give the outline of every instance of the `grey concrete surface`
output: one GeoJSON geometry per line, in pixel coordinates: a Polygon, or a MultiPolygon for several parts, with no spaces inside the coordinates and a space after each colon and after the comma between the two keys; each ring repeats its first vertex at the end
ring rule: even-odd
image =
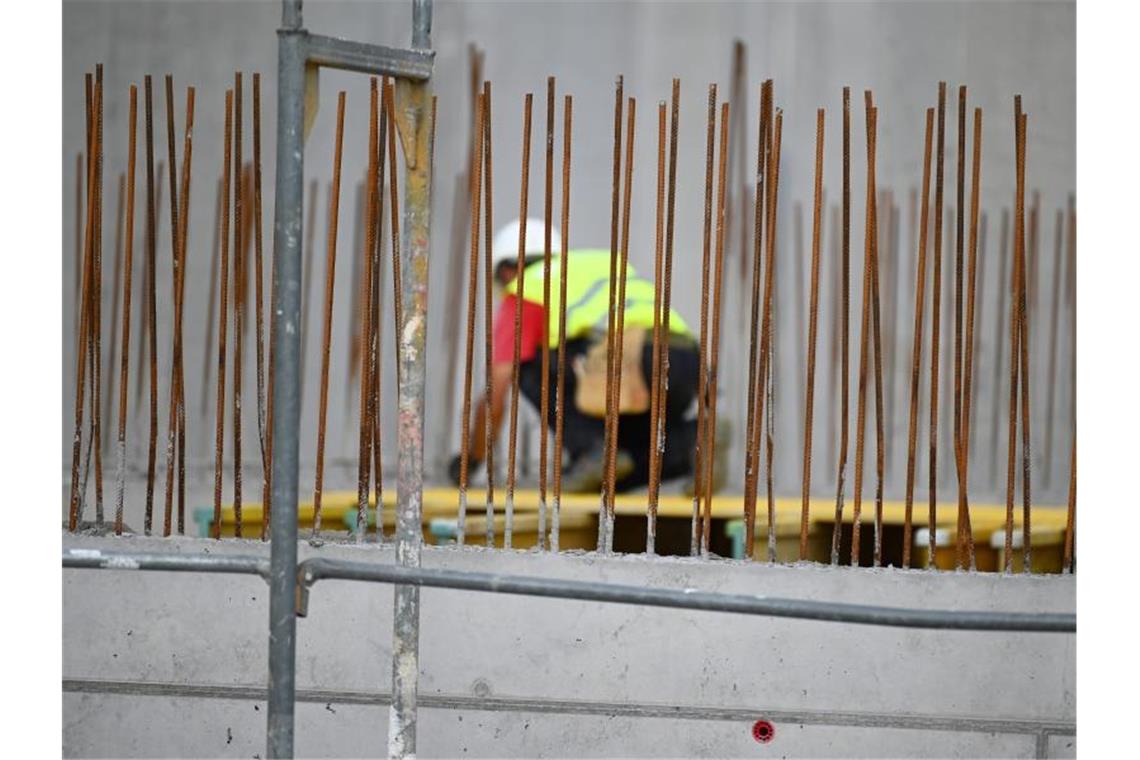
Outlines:
{"type": "MultiPolygon", "coordinates": [[[[481,756],[1001,756],[1069,756],[1075,725],[1075,638],[1067,635],[909,631],[424,589],[421,628],[421,754],[432,757],[481,756]],[[749,737],[752,722],[762,717],[777,725],[774,742],[760,746],[749,737]]],[[[263,708],[256,709],[266,680],[266,607],[264,582],[255,578],[79,570],[64,571],[64,747],[66,756],[249,756],[262,752],[263,708]]],[[[1073,577],[1017,577],[895,570],[884,571],[615,557],[425,548],[424,566],[496,570],[509,573],[903,606],[1021,611],[1074,611],[1073,577]]],[[[312,591],[309,615],[298,623],[298,753],[303,756],[375,756],[383,753],[384,706],[390,690],[391,592],[386,586],[322,580],[312,591]]],[[[260,542],[67,537],[63,546],[119,551],[265,552],[260,542]]],[[[392,561],[390,546],[301,545],[302,554],[392,561]]]]}
{"type": "MultiPolygon", "coordinates": [[[[893,187],[901,215],[897,319],[885,313],[885,361],[894,391],[889,424],[888,495],[900,494],[905,470],[905,398],[915,253],[910,248],[907,193],[920,182],[923,108],[933,105],[939,78],[952,85],[947,120],[947,207],[954,202],[955,85],[969,84],[970,105],[984,107],[983,209],[988,215],[987,249],[979,279],[981,311],[972,492],[975,500],[997,493],[1006,467],[991,455],[992,412],[1009,391],[991,378],[1000,347],[996,318],[1000,210],[1012,202],[1012,95],[1022,92],[1029,117],[1028,187],[1041,190],[1039,296],[1032,326],[1034,495],[1043,502],[1062,503],[1066,495],[1071,387],[1062,379],[1052,414],[1045,404],[1048,312],[1061,307],[1060,328],[1067,331],[1072,312],[1066,301],[1051,302],[1053,214],[1075,187],[1075,4],[1070,2],[565,3],[436,2],[434,33],[439,113],[429,328],[428,463],[437,467],[457,444],[458,422],[444,418],[444,397],[459,392],[444,373],[445,336],[461,330],[462,299],[449,298],[446,285],[462,251],[448,250],[456,178],[463,168],[468,137],[467,44],[486,49],[486,74],[495,84],[495,220],[503,223],[517,214],[522,93],[534,92],[540,133],[546,74],[558,76],[558,91],[575,95],[571,245],[608,245],[612,83],[618,72],[639,102],[631,260],[645,272],[652,259],[656,102],[667,97],[671,76],[682,80],[674,303],[692,324],[698,319],[706,84],[718,81],[722,100],[728,96],[731,43],[737,36],[748,45],[747,166],[752,166],[758,84],[764,76],[776,79],[776,103],[784,109],[776,331],[777,492],[798,493],[804,318],[797,316],[795,207],[810,208],[815,107],[827,107],[825,186],[829,206],[840,196],[840,87],[853,86],[852,227],[852,372],[857,365],[864,199],[862,89],[873,88],[879,109],[878,176],[881,187],[893,187]],[[1044,462],[1045,436],[1052,434],[1052,461],[1044,462]]],[[[167,162],[162,74],[174,74],[181,153],[183,86],[198,87],[185,328],[190,460],[206,468],[193,473],[207,485],[212,473],[213,377],[202,375],[216,178],[221,173],[222,105],[235,70],[251,71],[263,72],[265,209],[272,210],[277,2],[150,2],[124,1],[65,2],[63,13],[63,407],[62,445],[65,468],[70,461],[74,361],[75,161],[83,142],[83,71],[106,63],[105,315],[110,315],[116,176],[125,169],[127,86],[149,71],[156,76],[156,160],[167,162]]],[[[305,153],[308,176],[317,182],[312,297],[319,297],[337,90],[348,91],[344,188],[342,192],[330,407],[329,462],[354,460],[355,403],[346,381],[352,260],[359,211],[354,188],[365,167],[367,79],[327,72],[320,79],[320,110],[305,153]]],[[[306,2],[305,23],[313,31],[402,46],[409,39],[410,2],[306,2]]],[[[815,487],[818,493],[834,492],[833,404],[826,391],[833,296],[825,279],[817,410],[815,487]]],[[[728,278],[721,413],[743,420],[745,322],[738,318],[737,278],[728,278]]],[[[160,432],[164,437],[171,319],[168,173],[158,213],[160,432]]],[[[311,483],[315,444],[319,308],[309,308],[301,452],[303,492],[311,483]]],[[[244,374],[246,461],[256,462],[252,318],[248,320],[244,374]]],[[[128,446],[132,468],[145,467],[146,407],[131,405],[128,446]]],[[[536,136],[530,209],[542,209],[541,136],[536,136]]],[[[384,420],[394,421],[394,362],[389,352],[385,372],[384,420]]],[[[941,489],[949,490],[953,470],[948,440],[941,447],[941,489]]],[[[331,471],[327,487],[350,487],[352,467],[331,471]]],[[[825,268],[833,265],[830,217],[824,227],[825,268]]],[[[385,425],[385,460],[395,453],[395,425],[385,425]]],[[[130,510],[143,493],[136,478],[127,492],[130,510]]],[[[140,335],[136,290],[132,363],[140,335]]],[[[740,464],[741,423],[729,461],[740,464]]],[[[104,393],[115,387],[110,366],[104,366],[104,393]]],[[[141,262],[141,218],[136,224],[136,262],[141,262]]],[[[389,319],[384,324],[386,348],[394,345],[389,319]]],[[[926,457],[920,456],[918,482],[925,483],[926,457]]],[[[810,219],[804,218],[804,252],[810,240],[810,219]]],[[[265,218],[266,246],[272,243],[271,218],[265,218]]],[[[110,445],[104,466],[114,473],[110,445]]],[[[103,438],[113,436],[108,413],[103,438]]]]}

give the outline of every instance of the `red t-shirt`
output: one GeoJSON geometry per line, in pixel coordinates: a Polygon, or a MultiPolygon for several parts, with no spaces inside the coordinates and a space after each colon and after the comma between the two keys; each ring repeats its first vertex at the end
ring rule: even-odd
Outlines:
{"type": "MultiPolygon", "coordinates": [[[[514,325],[517,297],[513,294],[505,294],[495,314],[493,324],[493,337],[492,360],[493,364],[512,363],[514,354],[514,325]]],[[[521,335],[520,363],[533,359],[541,349],[546,318],[543,306],[523,299],[520,331],[521,335]]]]}

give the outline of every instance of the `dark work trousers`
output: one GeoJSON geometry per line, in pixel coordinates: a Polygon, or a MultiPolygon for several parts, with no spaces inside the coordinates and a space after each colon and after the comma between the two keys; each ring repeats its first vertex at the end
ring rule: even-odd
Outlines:
{"type": "MultiPolygon", "coordinates": [[[[665,449],[661,465],[662,481],[692,473],[693,452],[696,441],[696,420],[684,418],[698,392],[699,355],[696,340],[673,336],[670,342],[667,398],[664,417],[665,449]]],[[[580,413],[575,404],[576,377],[572,367],[575,359],[587,352],[592,343],[591,338],[579,338],[566,342],[565,399],[563,445],[572,462],[594,449],[604,448],[604,419],[580,413]]],[[[626,490],[647,484],[649,471],[650,413],[620,415],[618,446],[630,455],[635,465],[632,473],[615,485],[618,490],[626,490]]],[[[541,409],[541,352],[535,358],[520,365],[520,393],[537,409],[541,409]]],[[[557,348],[550,354],[549,405],[548,422],[552,438],[556,419],[557,348]]],[[[642,367],[647,386],[652,375],[652,343],[647,340],[642,353],[642,367]]]]}

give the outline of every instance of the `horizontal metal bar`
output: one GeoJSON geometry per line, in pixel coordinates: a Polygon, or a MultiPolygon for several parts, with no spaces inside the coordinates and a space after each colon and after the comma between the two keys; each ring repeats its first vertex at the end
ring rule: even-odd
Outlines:
{"type": "MultiPolygon", "coordinates": [[[[541,578],[437,569],[408,568],[390,565],[311,557],[298,565],[299,594],[297,614],[306,615],[309,589],[316,581],[324,579],[353,580],[568,599],[721,612],[833,622],[927,629],[1025,632],[1076,632],[1076,615],[1059,613],[1009,613],[978,611],[925,610],[706,592],[693,589],[665,589],[550,578],[541,578]]],[[[71,549],[63,554],[63,567],[132,570],[152,570],[257,574],[267,578],[269,565],[265,559],[241,555],[223,556],[105,553],[98,550],[71,549]]]]}
{"type": "Polygon", "coordinates": [[[197,555],[109,553],[91,549],[72,549],[63,552],[63,568],[197,572],[258,575],[268,580],[270,563],[268,559],[253,556],[233,555],[197,555]]]}
{"type": "Polygon", "coordinates": [[[386,75],[415,80],[428,80],[433,70],[434,51],[395,48],[309,33],[305,36],[304,47],[306,61],[316,65],[376,75],[386,75]]]}
{"type": "MultiPolygon", "coordinates": [[[[891,712],[841,711],[756,705],[747,707],[708,705],[684,705],[629,701],[620,702],[432,693],[419,695],[418,705],[425,708],[554,715],[578,715],[633,718],[661,718],[749,723],[761,716],[776,723],[961,732],[1033,735],[1076,735],[1076,724],[1070,721],[891,712]]],[[[144,697],[264,701],[268,691],[265,686],[66,678],[61,682],[64,693],[103,694],[144,697]]],[[[342,705],[389,706],[392,700],[389,692],[300,688],[296,692],[297,702],[342,705]]]]}
{"type": "Polygon", "coordinates": [[[1034,632],[1076,632],[1075,614],[1046,613],[1013,613],[912,609],[706,592],[694,589],[664,589],[550,578],[539,578],[438,569],[412,568],[325,558],[310,558],[299,564],[299,615],[306,614],[308,590],[317,581],[323,579],[355,580],[556,598],[735,613],[845,623],[928,629],[1034,632]]]}

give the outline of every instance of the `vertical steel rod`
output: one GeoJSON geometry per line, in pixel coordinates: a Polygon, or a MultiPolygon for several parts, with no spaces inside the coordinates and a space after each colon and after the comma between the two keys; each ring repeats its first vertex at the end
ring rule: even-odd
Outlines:
{"type": "Polygon", "coordinates": [[[768,186],[766,168],[768,136],[770,129],[771,91],[771,80],[765,80],[761,86],[754,207],[753,258],[749,331],[749,364],[747,384],[744,487],[745,555],[750,560],[753,556],[755,532],[756,497],[759,460],[755,442],[756,438],[755,427],[759,424],[756,418],[756,378],[758,363],[758,329],[761,319],[761,272],[764,220],[766,216],[764,194],[768,186]]]}
{"type": "Polygon", "coordinates": [[[555,433],[554,449],[555,463],[553,470],[553,497],[551,521],[550,551],[559,552],[560,511],[562,475],[561,460],[564,426],[565,398],[565,329],[567,301],[568,257],[570,190],[572,115],[572,95],[565,95],[564,100],[563,148],[561,203],[561,239],[559,287],[558,356],[556,372],[555,433]]]}
{"type": "Polygon", "coordinates": [[[367,197],[365,229],[364,268],[362,283],[360,346],[359,353],[361,365],[360,379],[357,515],[356,541],[361,544],[366,538],[368,526],[368,504],[373,435],[372,424],[373,418],[370,352],[372,348],[375,251],[377,246],[378,204],[382,189],[382,180],[379,175],[378,154],[380,147],[378,131],[379,95],[377,77],[370,79],[370,98],[368,148],[367,197]]]}
{"type": "Polygon", "coordinates": [[[299,391],[299,324],[301,293],[301,248],[303,229],[303,123],[305,62],[300,0],[283,0],[282,28],[278,32],[278,60],[276,188],[275,195],[273,289],[270,337],[273,344],[270,372],[274,390],[268,428],[272,441],[272,500],[269,635],[269,693],[267,723],[267,756],[271,758],[292,757],[295,691],[297,522],[299,423],[300,400],[299,391]]]}
{"type": "Polygon", "coordinates": [[[213,538],[220,538],[223,485],[226,365],[227,353],[226,347],[228,318],[229,258],[229,223],[232,137],[233,90],[227,90],[225,101],[225,134],[223,176],[223,205],[221,217],[221,261],[218,336],[219,334],[216,394],[215,431],[215,462],[213,538]]]}
{"type": "Polygon", "coordinates": [[[253,180],[253,210],[255,298],[255,349],[256,405],[259,440],[261,452],[263,488],[263,512],[260,540],[267,540],[272,511],[272,474],[268,457],[269,451],[267,439],[264,352],[264,268],[261,157],[261,119],[260,72],[254,72],[252,76],[253,180]]]}
{"type": "Polygon", "coordinates": [[[484,399],[484,460],[486,476],[485,529],[485,542],[488,547],[494,547],[494,427],[490,408],[493,385],[492,377],[493,310],[493,171],[492,98],[491,83],[488,79],[484,84],[484,160],[483,173],[485,200],[483,207],[484,215],[484,245],[485,249],[483,306],[484,316],[484,380],[485,384],[484,399]]]}
{"type": "MultiPolygon", "coordinates": [[[[878,207],[873,201],[871,207],[872,256],[871,267],[871,319],[875,392],[876,440],[876,484],[874,526],[873,566],[880,567],[882,563],[883,515],[883,504],[886,444],[884,426],[884,412],[880,307],[879,238],[877,234],[878,218],[878,207]]],[[[870,107],[870,154],[869,158],[870,184],[873,189],[876,183],[877,108],[870,107]]],[[[871,104],[871,93],[869,89],[865,93],[867,103],[871,104]]],[[[889,193],[887,207],[890,214],[889,193]]]]}
{"type": "Polygon", "coordinates": [[[462,546],[465,542],[465,534],[471,433],[470,426],[471,399],[474,362],[475,317],[478,274],[480,214],[482,160],[485,149],[483,134],[484,126],[484,97],[481,92],[476,94],[474,114],[475,119],[472,164],[470,175],[471,225],[467,306],[466,357],[464,371],[461,428],[461,441],[457,528],[457,543],[462,546]]]}
{"type": "MultiPolygon", "coordinates": [[[[1022,532],[1023,538],[1023,573],[1031,573],[1031,435],[1029,342],[1029,271],[1023,234],[1023,242],[1021,247],[1022,275],[1020,292],[1019,321],[1020,386],[1022,445],[1022,488],[1023,510],[1022,532]]],[[[1020,152],[1018,172],[1022,194],[1025,189],[1025,169],[1027,146],[1027,115],[1022,111],[1020,119],[1020,152]]],[[[1036,223],[1036,198],[1034,211],[1036,223]]]]}
{"type": "MultiPolygon", "coordinates": [[[[512,539],[514,500],[516,481],[516,465],[518,422],[518,405],[520,389],[521,324],[525,285],[527,222],[533,94],[527,92],[524,99],[520,195],[519,227],[515,301],[513,353],[511,375],[511,399],[509,425],[506,504],[504,536],[504,548],[511,548],[512,539]]],[[[548,416],[544,410],[542,416],[544,430],[548,416]]],[[[545,471],[545,461],[542,462],[540,472],[545,471]]],[[[545,288],[549,289],[547,274],[545,288]]],[[[541,546],[541,530],[539,541],[541,546]]]]}
{"type": "Polygon", "coordinates": [[[694,555],[706,545],[700,538],[702,530],[700,507],[705,491],[703,483],[705,446],[709,412],[709,367],[708,334],[710,261],[712,249],[712,225],[714,194],[714,159],[716,148],[716,119],[717,87],[715,83],[708,86],[704,208],[704,222],[702,236],[702,265],[700,309],[699,364],[697,400],[697,432],[694,455],[694,489],[692,509],[691,544],[690,554],[694,555]]]}
{"type": "Polygon", "coordinates": [[[912,549],[912,526],[919,405],[922,348],[923,344],[923,322],[925,298],[931,156],[934,109],[927,108],[926,116],[921,204],[917,245],[918,256],[915,293],[915,317],[912,353],[905,502],[902,568],[909,568],[912,549]]]}
{"type": "Polygon", "coordinates": [[[843,166],[841,259],[842,281],[841,306],[841,345],[840,434],[836,502],[831,551],[831,565],[837,565],[839,560],[840,539],[842,532],[847,462],[849,443],[849,404],[850,356],[849,344],[850,322],[850,86],[843,88],[843,166]]]}
{"type": "MultiPolygon", "coordinates": [[[[771,366],[773,326],[772,305],[775,281],[775,250],[780,148],[782,127],[782,109],[776,108],[770,139],[771,146],[767,169],[766,197],[767,207],[767,230],[765,260],[765,290],[761,329],[760,370],[758,374],[756,423],[754,427],[754,451],[757,457],[760,449],[758,441],[764,417],[765,403],[765,391],[768,386],[769,374],[775,371],[771,366]]],[[[775,562],[775,509],[771,481],[771,462],[772,450],[769,444],[767,473],[768,479],[767,525],[768,562],[775,562]]]]}
{"type": "Polygon", "coordinates": [[[704,500],[703,527],[701,533],[701,545],[702,555],[707,557],[709,552],[709,538],[711,531],[711,518],[715,460],[717,408],[717,386],[719,371],[719,358],[721,311],[721,295],[723,278],[726,216],[726,191],[730,105],[727,101],[722,106],[720,129],[717,202],[717,219],[715,271],[712,299],[712,327],[706,403],[710,409],[706,412],[705,429],[707,445],[704,477],[696,482],[704,482],[704,500]]]}
{"type": "Polygon", "coordinates": [[[185,387],[182,331],[187,263],[187,245],[192,157],[192,144],[195,91],[194,87],[188,87],[187,94],[184,131],[183,166],[179,199],[179,226],[176,231],[178,243],[178,286],[175,301],[176,369],[177,404],[175,421],[177,426],[178,507],[177,520],[177,531],[181,536],[185,531],[185,469],[186,447],[185,387]]]}
{"type": "Polygon", "coordinates": [[[127,395],[129,371],[130,324],[131,306],[131,288],[133,259],[134,201],[136,153],[137,99],[137,85],[131,84],[129,90],[129,126],[126,197],[126,236],[124,262],[121,357],[118,408],[118,437],[117,489],[115,527],[116,535],[122,535],[124,500],[126,456],[127,395]]]}
{"type": "Polygon", "coordinates": [[[869,91],[867,91],[866,108],[867,180],[865,202],[865,233],[859,364],[857,383],[856,440],[850,564],[857,567],[860,563],[861,510],[864,469],[866,407],[866,392],[868,369],[868,352],[871,341],[871,316],[873,279],[876,266],[875,259],[876,238],[875,215],[876,192],[873,165],[875,147],[873,133],[875,119],[869,91]]]}
{"type": "Polygon", "coordinates": [[[321,375],[314,494],[314,514],[313,537],[319,536],[321,524],[321,505],[323,486],[329,374],[333,311],[337,238],[339,215],[339,207],[346,93],[340,90],[337,103],[337,121],[334,154],[332,185],[327,226],[324,313],[322,339],[322,352],[321,375]]]}
{"type": "Polygon", "coordinates": [[[233,147],[234,187],[233,229],[234,241],[234,353],[233,376],[233,481],[234,485],[233,504],[235,528],[235,537],[243,537],[242,505],[242,378],[244,347],[245,292],[244,249],[242,236],[244,203],[242,188],[242,177],[244,168],[242,160],[242,106],[243,98],[241,72],[234,72],[234,106],[233,147]]]}
{"type": "Polygon", "coordinates": [[[157,229],[154,166],[153,113],[152,80],[149,74],[144,77],[146,162],[146,202],[145,251],[146,258],[145,309],[144,328],[146,332],[147,358],[149,366],[149,421],[146,499],[144,517],[144,533],[149,536],[152,529],[157,450],[158,418],[156,296],[156,233],[157,229]]]}
{"type": "Polygon", "coordinates": [[[665,253],[662,274],[663,283],[661,309],[662,321],[660,330],[663,337],[657,372],[659,380],[658,405],[659,411],[657,429],[651,433],[657,444],[656,463],[657,470],[655,477],[659,483],[667,437],[663,410],[667,409],[669,360],[669,345],[672,285],[672,273],[676,193],[676,173],[679,127],[680,93],[680,78],[673,78],[671,92],[669,165],[666,194],[665,253]]]}
{"type": "MultiPolygon", "coordinates": [[[[84,270],[80,311],[80,328],[76,361],[76,383],[75,426],[73,440],[70,504],[69,513],[69,530],[73,532],[77,529],[81,515],[81,497],[79,467],[81,451],[86,367],[88,359],[87,344],[87,333],[89,329],[90,310],[87,304],[91,294],[93,274],[93,264],[95,201],[94,185],[95,175],[93,167],[95,150],[93,130],[90,130],[88,142],[87,191],[87,214],[84,247],[84,270]]],[[[94,111],[89,109],[89,117],[94,111]]]]}
{"type": "Polygon", "coordinates": [[[609,423],[611,428],[609,448],[607,454],[606,479],[605,483],[608,525],[604,550],[608,553],[612,552],[616,467],[616,460],[619,444],[620,406],[624,343],[624,328],[631,204],[636,108],[636,98],[629,97],[626,132],[626,152],[624,166],[622,225],[616,308],[616,324],[612,328],[614,353],[610,360],[611,382],[611,393],[607,400],[609,423]]]}
{"type": "Polygon", "coordinates": [[[960,472],[958,538],[959,566],[976,570],[975,550],[969,511],[968,484],[974,354],[976,281],[978,250],[978,225],[982,128],[982,112],[979,107],[974,109],[973,158],[971,181],[971,197],[969,239],[968,280],[966,286],[965,342],[963,347],[965,351],[962,386],[961,433],[959,437],[959,468],[960,472]]]}
{"type": "MultiPolygon", "coordinates": [[[[539,506],[537,546],[540,550],[544,548],[547,519],[547,493],[549,450],[548,428],[550,397],[549,383],[550,375],[549,317],[543,320],[541,359],[540,402],[540,417],[543,423],[539,425],[540,454],[539,461],[539,506]]],[[[550,300],[553,186],[555,95],[555,78],[551,75],[547,80],[547,116],[544,215],[543,292],[543,314],[549,316],[551,307],[550,300]]],[[[554,467],[561,467],[561,451],[554,451],[554,467]]],[[[513,525],[513,512],[508,512],[506,518],[508,527],[513,525]]],[[[525,148],[529,159],[529,139],[525,148]]]]}
{"type": "Polygon", "coordinates": [[[938,420],[939,351],[941,309],[941,270],[943,201],[945,116],[946,82],[940,82],[938,89],[936,173],[934,217],[935,221],[933,262],[932,307],[931,372],[930,378],[931,408],[929,430],[929,482],[928,503],[929,507],[928,528],[929,554],[927,558],[927,567],[933,569],[937,542],[936,526],[937,475],[938,471],[937,448],[938,420]]]}
{"type": "Polygon", "coordinates": [[[609,453],[613,429],[612,417],[612,390],[614,343],[616,325],[617,265],[619,257],[619,203],[620,197],[623,96],[623,76],[618,75],[615,86],[613,167],[611,210],[610,261],[608,288],[608,300],[606,346],[607,367],[605,395],[606,399],[604,445],[604,472],[599,517],[598,551],[604,551],[608,543],[608,534],[610,527],[610,506],[607,501],[609,475],[608,471],[609,453]]]}
{"type": "Polygon", "coordinates": [[[1019,374],[1018,342],[1021,338],[1020,319],[1022,280],[1024,276],[1022,248],[1024,241],[1024,195],[1021,147],[1021,99],[1019,94],[1015,99],[1014,128],[1016,165],[1015,170],[1015,201],[1013,239],[1012,285],[1010,307],[1011,312],[1010,327],[1010,379],[1009,428],[1007,466],[1006,509],[1004,555],[1004,570],[1007,574],[1012,572],[1012,555],[1013,513],[1016,483],[1017,413],[1017,398],[1019,374]]]}
{"type": "MultiPolygon", "coordinates": [[[[656,533],[660,483],[657,470],[658,450],[657,434],[661,412],[660,398],[661,392],[660,365],[662,345],[661,318],[665,190],[666,122],[666,101],[660,101],[658,105],[657,180],[655,231],[654,300],[653,345],[651,362],[650,395],[650,435],[648,455],[649,469],[646,555],[656,554],[656,533]]],[[[562,360],[560,353],[560,369],[562,360]]]]}
{"type": "MultiPolygon", "coordinates": [[[[398,338],[398,463],[396,533],[396,563],[403,567],[419,568],[422,539],[424,426],[426,371],[427,297],[430,243],[431,148],[429,111],[432,96],[427,82],[396,81],[393,112],[403,148],[405,173],[401,257],[400,291],[402,322],[396,325],[398,338]]],[[[392,665],[392,703],[389,713],[389,756],[394,757],[414,757],[416,753],[417,693],[419,665],[419,587],[399,584],[394,590],[392,665]]],[[[415,0],[413,7],[413,48],[430,49],[431,0],[415,0]]],[[[488,484],[491,470],[488,454],[488,484]]]]}
{"type": "Polygon", "coordinates": [[[825,111],[821,107],[817,112],[811,259],[809,318],[806,354],[807,366],[805,392],[804,457],[802,476],[802,493],[799,560],[807,560],[811,476],[813,417],[819,301],[820,244],[821,240],[823,171],[825,111]]]}

